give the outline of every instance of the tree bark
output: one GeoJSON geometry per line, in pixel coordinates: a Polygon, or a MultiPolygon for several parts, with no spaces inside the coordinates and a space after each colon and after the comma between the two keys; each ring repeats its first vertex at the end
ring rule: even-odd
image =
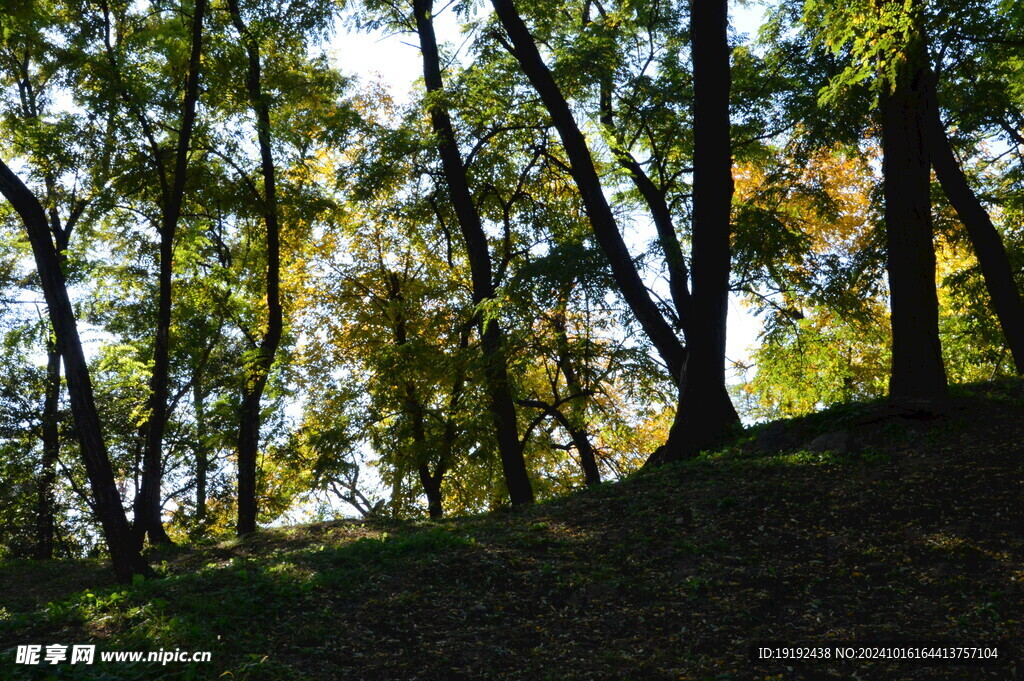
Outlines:
{"type": "Polygon", "coordinates": [[[199,92],[199,76],[204,14],[207,7],[207,0],[196,0],[191,31],[191,50],[184,97],[182,104],[182,119],[177,142],[173,183],[168,194],[164,196],[160,234],[160,260],[159,264],[157,325],[154,340],[154,362],[150,385],[149,417],[146,427],[146,443],[141,484],[134,503],[134,539],[140,547],[148,534],[150,542],[156,544],[172,544],[163,527],[161,488],[163,472],[163,440],[168,418],[170,334],[172,302],[174,240],[181,215],[188,168],[188,158],[199,92]]]}
{"type": "Polygon", "coordinates": [[[151,574],[151,570],[132,541],[130,528],[121,503],[103,436],[88,369],[57,251],[51,238],[46,215],[38,199],[4,163],[0,160],[0,192],[12,204],[24,223],[34,256],[58,349],[63,359],[71,407],[82,457],[92,490],[95,514],[100,523],[117,578],[123,582],[130,582],[133,574],[151,574]]]}
{"type": "Polygon", "coordinates": [[[884,88],[880,98],[883,157],[883,182],[892,337],[892,370],[890,380],[890,396],[893,401],[913,407],[923,406],[946,397],[947,380],[943,364],[938,329],[938,303],[935,280],[936,267],[931,220],[930,182],[930,160],[926,142],[927,90],[927,55],[922,36],[918,33],[912,38],[898,67],[894,84],[884,88]]]}
{"type": "Polygon", "coordinates": [[[237,0],[228,0],[231,19],[244,44],[248,60],[246,83],[250,104],[255,114],[264,190],[261,202],[266,229],[267,267],[267,298],[268,320],[267,331],[259,345],[257,357],[247,369],[243,387],[238,442],[238,509],[237,534],[244,535],[255,531],[258,511],[257,496],[258,451],[261,416],[260,404],[283,332],[283,311],[280,299],[280,231],[275,171],[272,154],[269,105],[262,88],[261,61],[258,42],[244,24],[237,0]]]}
{"type": "MultiPolygon", "coordinates": [[[[501,326],[496,320],[480,312],[481,343],[485,361],[485,380],[490,399],[499,453],[510,498],[514,507],[532,503],[534,496],[523,453],[523,443],[519,440],[517,415],[506,367],[501,326]]],[[[466,245],[470,263],[474,303],[478,306],[495,298],[491,258],[482,222],[469,189],[465,166],[458,148],[452,123],[444,105],[434,102],[430,112],[432,125],[436,135],[443,168],[458,222],[466,245]]],[[[413,0],[413,7],[423,55],[424,78],[427,92],[439,97],[444,91],[437,45],[432,22],[432,0],[413,0]]]]}
{"type": "MultiPolygon", "coordinates": [[[[431,518],[440,519],[444,513],[441,486],[444,477],[447,473],[451,464],[455,459],[455,447],[459,433],[456,415],[456,411],[463,396],[465,385],[465,370],[460,362],[457,367],[448,402],[448,409],[442,434],[438,462],[432,475],[428,468],[421,467],[420,471],[421,479],[428,497],[428,511],[431,518]],[[432,491],[427,489],[428,484],[432,491]]],[[[459,350],[464,351],[469,348],[469,337],[472,325],[465,325],[460,332],[459,350]]]]}
{"type": "Polygon", "coordinates": [[[727,0],[691,0],[690,27],[694,89],[693,119],[694,137],[692,236],[692,286],[690,327],[695,330],[687,339],[689,356],[679,409],[666,443],[648,462],[656,464],[694,456],[720,438],[739,420],[725,385],[725,356],[730,264],[730,221],[733,190],[729,101],[731,82],[727,0]]]}
{"type": "Polygon", "coordinates": [[[992,304],[1015,364],[1016,373],[1024,376],[1024,305],[1001,236],[994,226],[988,213],[971,187],[965,174],[950,145],[938,106],[935,73],[929,72],[927,81],[928,91],[925,127],[932,167],[946,195],[966,229],[975,251],[992,304]]]}
{"type": "Polygon", "coordinates": [[[61,384],[60,370],[61,358],[54,341],[47,339],[47,370],[43,414],[41,430],[43,451],[41,461],[37,505],[37,524],[35,558],[41,560],[47,560],[53,557],[53,551],[55,520],[55,507],[54,486],[56,478],[56,467],[59,454],[59,428],[58,415],[61,384]]]}
{"type": "Polygon", "coordinates": [[[428,509],[429,517],[435,520],[440,519],[444,516],[443,505],[443,499],[441,491],[441,487],[444,471],[440,466],[432,473],[427,465],[421,465],[418,470],[420,480],[428,500],[428,509]]]}

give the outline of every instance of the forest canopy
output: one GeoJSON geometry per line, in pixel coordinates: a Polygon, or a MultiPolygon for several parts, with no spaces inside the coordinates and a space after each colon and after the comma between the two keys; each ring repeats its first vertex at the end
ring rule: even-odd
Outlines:
{"type": "Polygon", "coordinates": [[[779,0],[744,9],[721,0],[584,1],[265,0],[9,0],[0,20],[0,383],[0,557],[110,555],[120,578],[147,572],[142,546],[243,534],[284,519],[349,514],[431,518],[527,504],[700,453],[748,423],[809,413],[834,404],[884,396],[910,409],[926,409],[946,398],[947,386],[1024,372],[1024,58],[1024,7],[1015,2],[779,0]],[[415,45],[419,78],[409,92],[357,74],[334,48],[362,31],[415,45]],[[736,301],[760,332],[746,356],[726,356],[726,338],[738,328],[736,301]],[[728,13],[764,14],[757,33],[738,33],[728,13]]]}

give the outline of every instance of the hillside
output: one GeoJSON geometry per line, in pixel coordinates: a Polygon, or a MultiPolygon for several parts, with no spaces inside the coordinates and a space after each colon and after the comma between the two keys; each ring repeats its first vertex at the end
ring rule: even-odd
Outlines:
{"type": "Polygon", "coordinates": [[[907,413],[877,405],[848,407],[752,430],[724,451],[584,492],[519,513],[498,513],[439,522],[334,522],[270,531],[214,547],[174,549],[153,561],[166,576],[124,588],[113,586],[104,567],[92,562],[10,562],[0,567],[0,678],[25,679],[410,679],[666,679],[1011,679],[1024,674],[1009,647],[1024,639],[1024,543],[1019,522],[1024,500],[1024,385],[1012,383],[966,391],[940,414],[907,413]],[[944,642],[964,646],[999,644],[999,664],[986,666],[915,662],[819,660],[803,664],[751,663],[752,641],[792,642],[944,642]],[[101,651],[210,650],[211,663],[108,663],[28,666],[14,664],[16,645],[88,642],[101,651]]]}

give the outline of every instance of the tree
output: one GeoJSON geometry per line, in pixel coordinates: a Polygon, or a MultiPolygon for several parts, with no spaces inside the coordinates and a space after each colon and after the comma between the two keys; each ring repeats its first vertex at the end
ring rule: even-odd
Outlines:
{"type": "MultiPolygon", "coordinates": [[[[37,196],[4,162],[0,160],[0,191],[20,217],[30,242],[49,316],[57,349],[63,361],[80,453],[88,474],[93,500],[93,510],[100,523],[118,579],[126,582],[134,574],[147,574],[151,571],[134,545],[114,477],[93,393],[92,385],[67,288],[63,257],[72,230],[88,202],[77,200],[72,191],[67,216],[62,225],[58,217],[57,193],[59,180],[55,170],[62,165],[56,157],[59,147],[52,147],[30,159],[40,170],[50,209],[50,217],[37,196]]],[[[46,23],[53,18],[30,7],[5,17],[4,50],[21,67],[15,77],[21,94],[22,117],[28,128],[38,127],[41,117],[41,109],[33,87],[31,65],[35,59],[45,63],[45,74],[57,69],[45,36],[46,23]]]]}
{"type": "Polygon", "coordinates": [[[693,111],[694,127],[692,249],[692,317],[689,323],[694,332],[687,336],[688,357],[678,417],[665,448],[651,463],[670,461],[692,455],[711,444],[739,420],[725,387],[725,353],[730,267],[730,215],[733,191],[729,104],[731,74],[729,60],[727,1],[723,0],[693,0],[690,13],[694,91],[693,111]]]}
{"type": "MultiPolygon", "coordinates": [[[[333,491],[364,514],[385,512],[400,517],[416,513],[417,497],[424,493],[430,517],[477,507],[480,498],[490,498],[501,480],[492,481],[490,459],[496,448],[488,395],[480,375],[485,364],[478,346],[470,347],[470,334],[476,323],[470,288],[447,267],[447,263],[420,240],[427,236],[412,219],[415,209],[395,210],[384,201],[383,214],[405,215],[404,219],[378,223],[365,205],[355,224],[340,223],[347,233],[343,248],[313,248],[307,267],[316,288],[303,292],[296,307],[305,341],[301,351],[302,383],[309,397],[301,437],[302,466],[314,471],[318,486],[333,491]],[[379,476],[390,491],[389,503],[378,506],[358,484],[358,457],[361,449],[373,451],[379,476]],[[451,473],[459,475],[462,492],[449,487],[447,477],[451,473]]],[[[377,184],[376,194],[385,194],[377,184]]]]}
{"type": "Polygon", "coordinates": [[[255,532],[257,512],[256,488],[257,458],[259,444],[261,400],[283,331],[283,313],[280,298],[280,230],[277,205],[276,172],[271,147],[270,106],[263,90],[259,44],[244,23],[237,0],[229,0],[232,23],[244,44],[247,56],[246,88],[256,121],[263,189],[260,199],[266,234],[266,294],[268,317],[267,329],[259,343],[255,358],[248,362],[242,397],[238,443],[238,535],[255,532]]]}
{"type": "Polygon", "coordinates": [[[835,51],[854,41],[853,60],[835,82],[845,86],[871,77],[878,98],[878,118],[881,129],[884,214],[892,335],[892,369],[890,379],[890,396],[894,401],[914,405],[926,404],[946,396],[947,385],[938,330],[938,302],[935,283],[935,255],[933,243],[930,188],[930,157],[926,140],[927,101],[927,49],[921,21],[922,6],[916,2],[905,5],[889,2],[865,8],[865,21],[858,21],[845,9],[841,11],[827,3],[810,3],[807,7],[808,22],[820,26],[826,43],[835,51]],[[865,32],[870,39],[854,39],[865,32]]]}
{"type": "Polygon", "coordinates": [[[441,157],[444,175],[469,257],[472,275],[474,304],[480,309],[481,340],[486,361],[485,378],[489,390],[500,456],[511,501],[514,506],[532,503],[534,497],[523,455],[523,444],[519,438],[516,409],[503,356],[502,330],[498,322],[486,308],[495,298],[491,260],[485,232],[468,185],[466,170],[449,116],[439,98],[445,94],[437,45],[432,22],[433,0],[414,0],[413,6],[417,29],[420,38],[427,92],[435,98],[430,105],[432,126],[438,138],[438,151],[441,157]]]}
{"type": "Polygon", "coordinates": [[[44,210],[36,197],[4,162],[0,160],[0,192],[11,203],[22,219],[31,244],[58,349],[64,362],[70,400],[82,457],[88,473],[93,495],[95,513],[101,524],[117,578],[129,582],[134,574],[150,574],[150,570],[134,542],[114,479],[93,394],[89,373],[56,248],[51,239],[44,210]]]}
{"type": "Polygon", "coordinates": [[[695,8],[697,25],[704,32],[712,29],[707,45],[694,43],[695,59],[709,59],[707,84],[695,106],[713,141],[701,149],[699,174],[717,196],[695,209],[693,262],[695,294],[691,305],[695,323],[684,322],[682,327],[694,330],[685,349],[653,301],[636,269],[605,196],[588,147],[568,105],[512,0],[494,0],[493,5],[510,42],[508,49],[513,53],[547,108],[569,158],[571,173],[581,194],[597,239],[608,258],[619,289],[660,355],[684,398],[689,393],[694,413],[690,417],[681,398],[677,427],[673,428],[668,442],[654,454],[650,463],[657,464],[696,454],[739,419],[724,388],[724,347],[729,271],[728,228],[728,207],[731,194],[728,109],[728,49],[724,8],[695,8]],[[725,81],[711,86],[714,78],[722,79],[721,57],[724,53],[725,81]],[[698,348],[698,360],[690,367],[690,347],[698,348]],[[726,206],[724,224],[720,224],[722,205],[726,206]],[[721,159],[726,159],[723,177],[721,159]]]}
{"type": "MultiPolygon", "coordinates": [[[[865,120],[854,127],[864,135],[872,133],[866,117],[850,96],[859,91],[876,93],[881,127],[891,172],[885,177],[889,228],[891,277],[895,277],[892,324],[902,330],[893,339],[901,349],[894,355],[893,378],[897,385],[895,395],[909,391],[908,383],[923,382],[915,401],[943,395],[945,379],[938,354],[939,334],[931,320],[939,318],[934,295],[930,294],[935,270],[932,242],[933,216],[940,207],[927,195],[929,166],[935,169],[936,176],[967,229],[967,235],[974,245],[995,312],[1011,350],[1019,333],[1021,312],[1019,295],[1002,239],[969,184],[950,146],[939,105],[937,72],[967,88],[975,87],[987,93],[983,124],[968,106],[959,106],[975,131],[1002,116],[993,113],[1005,100],[991,83],[974,84],[979,72],[990,73],[1000,61],[981,67],[976,43],[1001,45],[1003,39],[976,37],[1001,22],[993,21],[992,7],[924,4],[902,7],[892,3],[840,8],[829,3],[812,2],[805,5],[804,22],[817,29],[819,39],[841,59],[828,86],[822,89],[822,100],[847,112],[840,119],[865,120]],[[942,45],[929,55],[928,34],[941,36],[942,45]],[[909,192],[897,186],[903,179],[909,181],[909,192]]],[[[980,334],[974,344],[985,344],[980,334]]]]}
{"type": "Polygon", "coordinates": [[[943,190],[966,228],[980,264],[987,290],[1015,364],[1018,374],[1024,374],[1024,305],[1003,242],[988,213],[973,190],[950,144],[940,111],[936,84],[937,78],[930,66],[926,66],[923,86],[926,90],[925,133],[932,166],[943,190]]]}
{"type": "Polygon", "coordinates": [[[557,306],[550,317],[551,331],[554,337],[555,355],[555,368],[564,377],[566,396],[559,393],[559,378],[557,374],[549,382],[552,394],[550,402],[534,396],[530,399],[520,400],[520,404],[539,409],[543,414],[552,418],[567,432],[578,455],[586,484],[590,487],[601,483],[601,474],[581,403],[589,396],[589,391],[583,387],[570,344],[567,319],[569,299],[572,293],[572,282],[559,293],[557,306]]]}
{"type": "MultiPolygon", "coordinates": [[[[181,111],[181,120],[174,157],[174,167],[169,179],[156,148],[152,150],[155,169],[160,175],[162,219],[160,230],[160,249],[158,283],[158,305],[153,355],[153,371],[150,384],[149,418],[146,427],[147,436],[141,485],[134,504],[135,518],[133,531],[140,546],[147,533],[152,543],[169,543],[162,521],[161,481],[163,474],[163,440],[168,418],[168,396],[173,264],[175,237],[181,215],[188,173],[189,155],[199,93],[200,61],[203,48],[203,22],[208,0],[195,0],[191,25],[191,46],[181,111]]],[[[108,41],[107,46],[113,60],[112,49],[108,41]]],[[[139,113],[140,121],[145,114],[139,113]]]]}
{"type": "Polygon", "coordinates": [[[603,191],[590,151],[568,105],[512,0],[493,0],[495,11],[509,39],[508,49],[516,58],[547,109],[568,156],[571,174],[578,187],[595,235],[608,259],[618,287],[636,317],[665,363],[674,381],[681,381],[686,361],[684,348],[652,300],[634,265],[603,191]]]}
{"type": "MultiPolygon", "coordinates": [[[[879,96],[883,161],[883,185],[893,346],[890,397],[897,402],[926,403],[945,396],[947,384],[938,331],[938,302],[935,286],[935,257],[932,232],[930,188],[930,157],[926,143],[927,91],[927,55],[923,36],[915,20],[902,51],[889,56],[897,62],[891,83],[886,82],[879,96]]],[[[921,10],[912,6],[911,13],[921,10]]]]}
{"type": "MultiPolygon", "coordinates": [[[[52,94],[48,81],[62,70],[61,60],[48,53],[45,35],[53,20],[29,10],[23,15],[13,12],[0,53],[6,78],[17,83],[19,95],[17,102],[7,114],[12,120],[8,122],[16,146],[42,168],[43,202],[48,208],[46,215],[58,255],[63,265],[71,236],[90,201],[64,191],[58,177],[62,169],[70,165],[75,152],[67,150],[57,151],[62,143],[68,141],[71,134],[67,119],[45,122],[46,102],[52,94]],[[61,203],[67,207],[66,220],[61,220],[61,203]]],[[[47,366],[45,395],[40,435],[43,448],[38,495],[36,557],[50,558],[53,550],[55,469],[59,453],[58,411],[61,391],[60,355],[52,339],[46,342],[47,366]]]]}
{"type": "Polygon", "coordinates": [[[156,270],[154,304],[145,317],[131,320],[133,325],[152,339],[146,351],[153,353],[143,420],[136,424],[145,440],[133,505],[133,536],[140,548],[147,536],[152,543],[170,542],[162,522],[162,486],[167,460],[164,441],[173,415],[171,366],[174,354],[173,321],[175,251],[187,205],[186,194],[195,159],[194,150],[200,71],[208,0],[182,4],[180,8],[160,7],[155,11],[104,0],[94,7],[68,6],[64,29],[71,49],[67,49],[69,96],[93,118],[100,112],[109,125],[98,165],[105,176],[94,178],[96,184],[117,197],[106,201],[106,211],[98,221],[106,225],[119,224],[130,232],[142,225],[154,228],[159,241],[152,255],[156,270]]]}
{"type": "MultiPolygon", "coordinates": [[[[49,332],[48,320],[43,317],[34,323],[30,316],[34,302],[23,298],[19,304],[5,295],[3,299],[3,328],[2,345],[4,361],[0,375],[0,470],[4,483],[0,491],[2,514],[0,537],[0,552],[7,557],[32,557],[42,560],[54,557],[56,526],[65,524],[57,500],[56,459],[50,429],[57,430],[59,416],[57,406],[48,403],[52,385],[46,368],[37,366],[28,355],[38,343],[40,331],[49,332]]],[[[2,281],[5,293],[16,291],[17,282],[2,281]]],[[[17,272],[12,263],[5,263],[4,274],[17,272]]],[[[57,385],[59,391],[60,377],[58,372],[57,385]]],[[[21,285],[34,283],[22,280],[21,285]]]]}
{"type": "Polygon", "coordinates": [[[34,554],[37,559],[45,560],[53,557],[55,524],[54,516],[56,503],[54,491],[56,480],[56,469],[60,451],[59,414],[59,407],[61,388],[61,358],[54,341],[47,338],[47,359],[45,393],[41,427],[42,452],[36,515],[37,519],[36,546],[34,554]]]}

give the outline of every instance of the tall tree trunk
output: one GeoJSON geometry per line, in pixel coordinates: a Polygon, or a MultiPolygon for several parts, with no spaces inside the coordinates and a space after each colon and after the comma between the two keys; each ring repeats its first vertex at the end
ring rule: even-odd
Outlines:
{"type": "MultiPolygon", "coordinates": [[[[688,392],[695,403],[693,407],[706,413],[709,420],[687,419],[682,403],[668,441],[649,460],[654,464],[686,455],[712,435],[738,419],[724,386],[724,348],[729,266],[729,202],[732,192],[728,112],[729,71],[724,29],[711,25],[712,34],[695,39],[694,52],[707,52],[705,70],[725,79],[716,84],[711,74],[701,87],[705,103],[696,105],[711,116],[703,126],[712,137],[702,141],[702,149],[712,149],[701,154],[708,191],[717,191],[717,209],[714,194],[707,199],[700,219],[695,218],[692,259],[694,284],[693,295],[687,296],[677,280],[673,294],[692,315],[685,312],[692,335],[685,349],[653,301],[637,272],[606,199],[589,150],[568,106],[512,0],[491,0],[510,41],[512,51],[549,112],[569,158],[572,176],[579,190],[595,235],[608,259],[619,290],[682,392],[694,373],[696,382],[688,392]],[[700,354],[700,360],[688,363],[688,354],[694,349],[700,354]],[[698,429],[691,438],[685,431],[691,427],[698,429]]],[[[664,219],[659,234],[667,258],[675,258],[664,219]]],[[[696,11],[716,20],[726,9],[698,6],[696,11]]],[[[640,189],[650,189],[637,174],[632,174],[640,189]]],[[[620,163],[629,160],[620,155],[620,163]]]]}
{"type": "Polygon", "coordinates": [[[63,358],[70,402],[81,453],[92,491],[95,515],[100,522],[117,577],[121,582],[129,582],[134,574],[151,574],[151,570],[132,541],[130,527],[123,509],[105,444],[87,365],[57,251],[51,238],[44,209],[36,197],[9,168],[4,162],[0,160],[0,193],[12,204],[24,223],[31,245],[59,352],[63,358]]]}
{"type": "Polygon", "coordinates": [[[431,519],[438,519],[443,517],[443,501],[441,491],[441,486],[445,471],[444,460],[440,461],[432,474],[429,465],[426,460],[428,446],[424,417],[424,409],[415,392],[415,386],[410,382],[406,382],[405,387],[406,395],[404,407],[412,425],[415,459],[419,461],[417,468],[418,474],[428,502],[428,512],[431,519]]]}
{"type": "Polygon", "coordinates": [[[54,340],[47,339],[47,370],[42,425],[42,453],[37,504],[37,525],[35,555],[36,559],[45,560],[52,558],[53,552],[55,521],[55,503],[54,486],[56,478],[56,467],[59,454],[59,427],[58,416],[61,381],[60,373],[61,359],[54,340]]]}
{"type": "Polygon", "coordinates": [[[930,162],[925,137],[927,114],[927,56],[923,37],[918,32],[911,40],[897,69],[895,83],[884,88],[880,98],[883,157],[883,181],[892,336],[892,369],[890,381],[890,396],[893,401],[919,407],[946,396],[947,380],[943,365],[938,329],[938,304],[935,281],[936,265],[932,232],[930,190],[930,162]]]}
{"type": "Polygon", "coordinates": [[[428,445],[424,417],[424,409],[416,394],[414,385],[409,381],[405,385],[406,396],[404,408],[412,423],[414,450],[414,458],[419,461],[417,468],[418,474],[428,502],[428,512],[431,519],[440,519],[443,515],[443,505],[441,491],[441,486],[445,471],[444,462],[440,461],[432,474],[429,465],[426,460],[428,445]]]}
{"type": "Polygon", "coordinates": [[[182,104],[182,118],[177,143],[173,181],[168,194],[164,196],[160,237],[160,257],[158,279],[158,299],[157,322],[154,340],[154,362],[150,385],[149,417],[146,427],[146,444],[141,482],[134,504],[134,538],[140,548],[147,534],[152,544],[172,544],[163,527],[161,488],[163,472],[163,440],[169,415],[168,410],[170,335],[172,300],[174,239],[181,214],[188,169],[188,158],[199,92],[199,76],[204,16],[208,0],[196,0],[191,30],[191,50],[184,97],[182,104]]]}
{"type": "MultiPolygon", "coordinates": [[[[61,358],[55,335],[47,340],[47,373],[42,424],[42,443],[43,447],[37,504],[37,538],[35,554],[38,559],[50,559],[53,554],[55,523],[55,502],[53,489],[56,478],[56,467],[59,456],[59,430],[58,415],[61,384],[60,372],[61,358]]],[[[47,205],[47,217],[54,242],[58,266],[64,268],[65,254],[71,235],[88,202],[84,200],[71,200],[66,223],[62,226],[58,207],[57,188],[57,178],[53,169],[48,167],[42,173],[45,193],[43,197],[47,205]]],[[[38,121],[42,114],[32,76],[31,55],[27,53],[19,66],[19,91],[21,95],[21,113],[26,120],[38,121]]]]}
{"type": "MultiPolygon", "coordinates": [[[[488,390],[505,480],[513,507],[531,503],[534,497],[523,454],[523,444],[519,439],[517,415],[506,367],[501,328],[497,320],[481,314],[480,319],[482,348],[485,360],[485,382],[488,390]]],[[[444,106],[435,102],[430,112],[433,129],[438,138],[441,161],[455,211],[466,246],[470,262],[474,304],[479,305],[495,297],[489,248],[480,217],[469,189],[465,167],[458,146],[451,120],[444,106]]],[[[437,45],[432,22],[432,0],[413,0],[413,7],[423,55],[424,79],[428,93],[441,94],[444,90],[437,45]]]]}
{"type": "MultiPolygon", "coordinates": [[[[428,511],[431,518],[437,519],[442,517],[444,513],[441,485],[455,456],[455,448],[459,433],[456,415],[456,411],[462,399],[465,387],[465,371],[462,363],[457,363],[456,371],[448,401],[447,417],[444,424],[438,457],[438,462],[432,475],[427,467],[421,467],[420,472],[421,479],[428,497],[428,511]],[[433,492],[426,491],[428,483],[433,492]]],[[[468,324],[460,331],[459,350],[464,351],[468,349],[472,324],[468,324]]]]}
{"type": "Polygon", "coordinates": [[[237,533],[243,535],[255,531],[258,511],[256,488],[260,425],[261,417],[260,404],[283,332],[283,311],[280,298],[280,231],[274,162],[272,155],[269,105],[262,88],[261,63],[258,40],[249,31],[243,21],[237,0],[228,0],[232,23],[242,39],[248,58],[246,85],[251,107],[255,115],[264,191],[261,200],[266,231],[267,265],[266,283],[268,318],[267,331],[260,343],[257,356],[246,369],[246,378],[243,387],[238,442],[238,510],[237,533]]]}
{"type": "Polygon", "coordinates": [[[942,121],[937,99],[935,74],[930,72],[927,79],[928,93],[927,101],[928,109],[925,122],[927,142],[932,166],[944,192],[967,230],[978,260],[990,298],[1015,364],[1017,375],[1024,375],[1024,307],[1003,242],[988,213],[972,189],[964,172],[952,149],[942,121]]]}
{"type": "Polygon", "coordinates": [[[679,410],[666,445],[652,456],[650,463],[655,464],[693,456],[723,436],[738,419],[725,385],[725,356],[730,264],[730,220],[733,189],[729,101],[731,82],[727,0],[691,0],[690,27],[694,89],[694,162],[692,226],[692,286],[690,327],[695,331],[686,338],[689,355],[679,410]]]}
{"type": "Polygon", "coordinates": [[[510,48],[551,116],[569,160],[572,177],[578,188],[595,236],[607,258],[618,289],[668,369],[674,381],[680,381],[686,364],[686,351],[648,292],[633,262],[603,191],[590,151],[568,105],[512,0],[492,0],[492,4],[511,43],[510,48]]]}

